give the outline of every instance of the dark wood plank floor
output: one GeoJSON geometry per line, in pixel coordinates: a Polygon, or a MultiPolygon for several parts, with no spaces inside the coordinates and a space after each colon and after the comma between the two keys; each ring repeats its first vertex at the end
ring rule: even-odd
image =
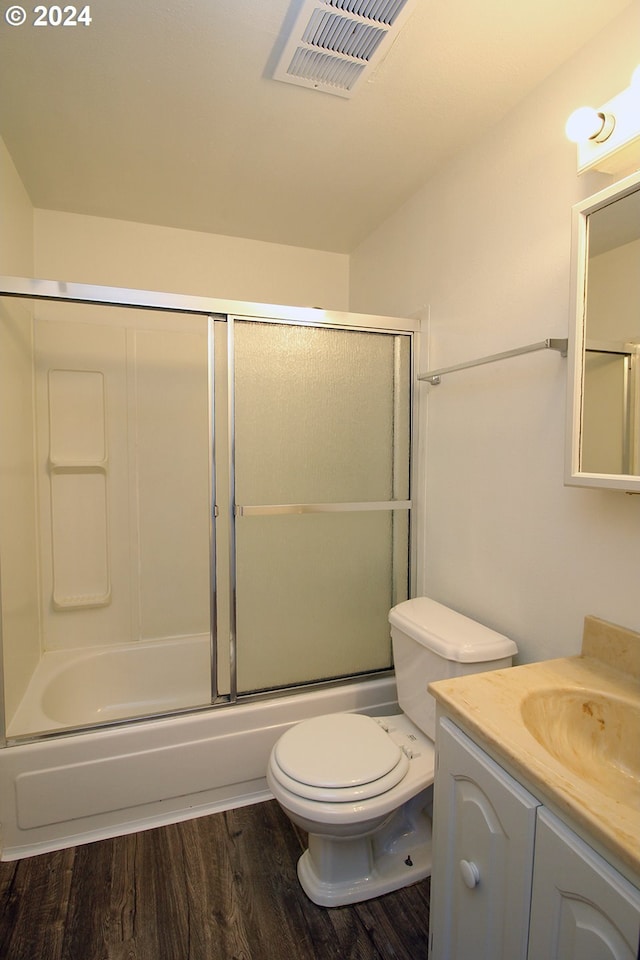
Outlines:
{"type": "Polygon", "coordinates": [[[429,880],[380,898],[351,906],[327,909],[311,904],[298,885],[295,868],[306,839],[281,812],[275,800],[178,824],[0,865],[0,959],[5,960],[258,960],[262,958],[294,960],[423,960],[427,954],[429,880]]]}

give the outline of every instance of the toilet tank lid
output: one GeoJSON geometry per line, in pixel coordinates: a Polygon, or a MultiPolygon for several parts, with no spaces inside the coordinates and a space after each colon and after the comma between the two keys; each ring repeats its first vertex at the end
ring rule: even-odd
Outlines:
{"type": "Polygon", "coordinates": [[[483,662],[511,657],[517,653],[517,646],[512,640],[473,620],[427,597],[418,597],[404,601],[392,608],[389,614],[389,623],[445,659],[460,662],[483,662]]]}

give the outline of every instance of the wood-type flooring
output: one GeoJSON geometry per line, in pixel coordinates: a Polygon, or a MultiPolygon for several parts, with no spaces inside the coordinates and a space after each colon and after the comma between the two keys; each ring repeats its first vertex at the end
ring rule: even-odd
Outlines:
{"type": "Polygon", "coordinates": [[[316,906],[303,893],[296,878],[296,862],[305,845],[305,836],[290,823],[274,800],[185,822],[11,862],[0,862],[0,959],[5,960],[263,960],[380,960],[423,960],[427,955],[429,880],[357,905],[327,909],[316,906]]]}

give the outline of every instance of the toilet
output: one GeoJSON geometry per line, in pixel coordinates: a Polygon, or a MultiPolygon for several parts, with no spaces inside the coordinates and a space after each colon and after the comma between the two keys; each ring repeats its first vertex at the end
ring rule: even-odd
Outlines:
{"type": "Polygon", "coordinates": [[[267,770],[267,784],[288,818],[308,833],[308,847],[298,862],[298,878],[307,896],[319,906],[339,906],[374,898],[428,877],[431,871],[431,814],[434,773],[435,701],[427,691],[428,682],[510,666],[517,649],[513,641],[429,598],[419,597],[399,603],[389,613],[400,714],[374,717],[356,713],[338,713],[307,719],[289,728],[273,746],[267,770]]]}

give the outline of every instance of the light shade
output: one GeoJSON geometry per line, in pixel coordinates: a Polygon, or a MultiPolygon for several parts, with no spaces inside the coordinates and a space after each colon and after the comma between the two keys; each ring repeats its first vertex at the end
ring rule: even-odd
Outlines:
{"type": "Polygon", "coordinates": [[[580,143],[586,140],[593,139],[597,139],[599,134],[602,132],[605,120],[605,116],[589,106],[584,106],[575,110],[568,119],[565,128],[565,132],[568,139],[575,143],[580,143]]]}

